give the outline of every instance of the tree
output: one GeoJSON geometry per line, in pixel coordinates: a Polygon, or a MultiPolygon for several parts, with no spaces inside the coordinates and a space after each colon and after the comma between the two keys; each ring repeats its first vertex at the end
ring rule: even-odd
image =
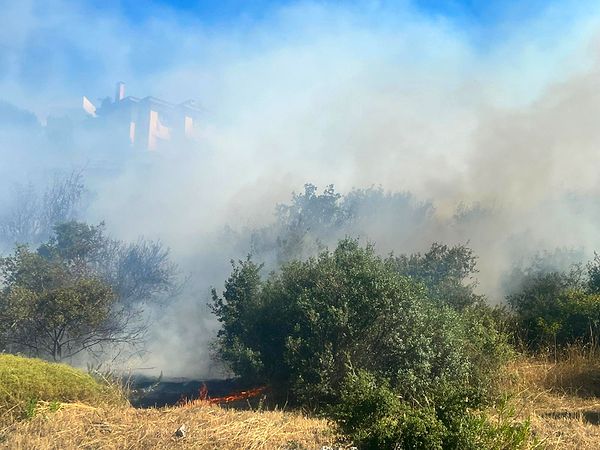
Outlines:
{"type": "Polygon", "coordinates": [[[587,271],[588,279],[588,288],[591,292],[596,294],[600,294],[600,255],[595,252],[593,260],[588,263],[586,267],[587,271]]]}
{"type": "Polygon", "coordinates": [[[217,340],[217,356],[228,364],[235,373],[247,380],[267,382],[279,392],[289,394],[292,400],[315,406],[334,403],[339,399],[341,386],[351,370],[363,369],[386,379],[404,398],[421,401],[444,384],[464,385],[467,381],[484,385],[485,373],[479,372],[474,361],[484,359],[490,362],[487,375],[496,371],[502,339],[492,328],[478,327],[476,316],[462,316],[447,306],[428,300],[425,287],[414,279],[398,274],[393,259],[383,259],[376,255],[372,246],[361,247],[356,240],[346,239],[340,242],[334,251],[324,251],[314,258],[291,261],[263,281],[260,276],[260,267],[249,259],[235,264],[221,297],[214,289],[212,308],[221,325],[217,340]]]}
{"type": "Polygon", "coordinates": [[[18,351],[55,360],[71,357],[85,350],[95,350],[107,343],[132,342],[139,337],[137,333],[127,330],[128,317],[114,308],[116,297],[110,286],[90,273],[82,273],[72,268],[61,259],[54,258],[48,259],[23,247],[18,247],[14,254],[0,260],[0,274],[2,285],[0,296],[0,334],[9,351],[18,351]]]}
{"type": "Polygon", "coordinates": [[[103,232],[103,224],[92,226],[77,222],[68,222],[55,227],[53,235],[34,252],[26,246],[18,246],[14,253],[0,260],[0,341],[11,351],[23,351],[36,356],[49,357],[56,360],[71,357],[83,351],[102,352],[106,347],[120,344],[137,345],[142,343],[146,326],[143,320],[143,305],[174,289],[175,267],[170,263],[167,250],[159,243],[141,240],[134,244],[127,244],[107,238],[103,232]]]}
{"type": "Polygon", "coordinates": [[[127,243],[109,238],[104,233],[104,223],[95,226],[73,221],[54,226],[54,233],[47,242],[41,245],[38,252],[46,257],[59,257],[70,265],[88,267],[111,286],[121,303],[131,305],[150,302],[158,296],[174,294],[176,290],[175,280],[177,268],[170,260],[169,249],[164,247],[160,241],[150,241],[140,237],[136,243],[127,243]]]}
{"type": "Polygon", "coordinates": [[[334,245],[340,239],[346,236],[388,236],[393,232],[395,241],[409,240],[426,226],[433,210],[432,204],[417,202],[410,193],[389,193],[380,188],[354,189],[344,195],[336,191],[333,185],[329,185],[320,193],[314,184],[306,184],[302,193],[294,193],[290,202],[277,205],[275,212],[276,221],[269,226],[253,231],[251,239],[252,253],[263,258],[271,256],[277,265],[295,259],[314,255],[321,251],[328,245],[334,245]]]}
{"type": "Polygon", "coordinates": [[[457,309],[462,309],[482,302],[484,298],[474,293],[475,283],[474,276],[476,272],[476,258],[471,249],[463,245],[459,245],[452,247],[438,243],[433,243],[429,251],[424,254],[417,253],[409,255],[401,255],[393,258],[395,269],[399,274],[413,278],[423,283],[427,288],[429,297],[435,300],[449,305],[457,309]]]}
{"type": "Polygon", "coordinates": [[[274,252],[276,261],[280,264],[295,258],[311,255],[323,249],[323,242],[332,236],[345,222],[344,212],[340,204],[341,194],[337,193],[332,185],[327,186],[320,195],[316,186],[312,184],[305,184],[303,193],[297,194],[293,192],[291,202],[287,204],[278,204],[275,209],[276,222],[265,228],[253,231],[251,239],[252,252],[262,254],[274,252]]]}

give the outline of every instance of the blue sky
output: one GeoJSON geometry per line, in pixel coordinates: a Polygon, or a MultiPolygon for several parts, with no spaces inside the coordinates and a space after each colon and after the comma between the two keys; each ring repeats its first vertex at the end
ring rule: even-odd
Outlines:
{"type": "Polygon", "coordinates": [[[417,18],[428,19],[453,28],[465,38],[473,48],[487,50],[514,38],[535,26],[538,40],[557,38],[584,17],[597,15],[598,11],[594,1],[586,0],[379,0],[168,0],[90,0],[81,4],[93,7],[109,15],[123,18],[133,27],[139,27],[157,19],[168,17],[173,18],[183,26],[195,26],[199,24],[207,30],[242,32],[261,26],[267,29],[275,22],[282,11],[309,5],[332,11],[349,12],[370,21],[369,26],[373,28],[395,21],[398,26],[403,26],[417,18]],[[407,11],[412,15],[407,20],[407,11]]]}
{"type": "MultiPolygon", "coordinates": [[[[477,29],[490,31],[509,25],[516,25],[543,13],[558,3],[556,0],[530,0],[526,1],[504,0],[395,0],[351,1],[313,1],[318,4],[341,7],[352,7],[369,5],[378,9],[383,13],[391,14],[408,6],[426,15],[437,17],[441,16],[459,24],[477,29]]],[[[119,10],[134,22],[153,15],[157,10],[166,9],[184,13],[207,24],[218,25],[229,25],[243,21],[259,21],[267,17],[274,10],[298,3],[298,0],[157,0],[140,2],[139,0],[93,0],[97,8],[113,8],[119,10]]],[[[562,1],[563,5],[573,3],[562,1]]]]}
{"type": "MultiPolygon", "coordinates": [[[[414,0],[411,4],[424,12],[432,14],[441,14],[458,19],[485,24],[506,20],[518,20],[538,13],[555,2],[548,0],[533,0],[525,2],[519,2],[512,0],[414,0]]],[[[149,3],[191,13],[200,16],[209,21],[226,21],[236,19],[242,16],[248,16],[259,17],[271,9],[295,3],[295,0],[214,0],[210,1],[170,0],[156,0],[149,2],[141,2],[133,0],[124,0],[119,2],[112,2],[112,5],[120,6],[129,13],[135,11],[136,15],[145,9],[149,3]]],[[[384,7],[390,8],[407,3],[400,1],[375,1],[371,2],[331,1],[316,2],[333,5],[363,4],[370,3],[384,7]]],[[[99,6],[108,2],[98,2],[99,6]]]]}

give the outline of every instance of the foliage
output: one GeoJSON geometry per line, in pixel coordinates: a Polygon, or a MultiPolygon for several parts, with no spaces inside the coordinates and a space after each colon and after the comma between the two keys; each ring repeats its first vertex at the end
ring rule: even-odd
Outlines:
{"type": "Polygon", "coordinates": [[[595,294],[600,294],[600,256],[598,253],[594,253],[594,259],[588,263],[586,267],[588,275],[588,287],[589,291],[595,294]]]}
{"type": "Polygon", "coordinates": [[[111,308],[116,298],[108,285],[92,275],[75,273],[59,259],[46,259],[36,253],[31,252],[25,247],[18,247],[15,254],[0,260],[0,275],[3,281],[3,288],[0,294],[0,333],[8,348],[14,351],[23,351],[38,356],[48,356],[55,360],[69,357],[103,343],[124,338],[121,334],[121,330],[114,328],[109,322],[111,308]]]}
{"type": "Polygon", "coordinates": [[[351,368],[364,369],[387,379],[400,394],[415,401],[421,401],[441,385],[459,385],[464,389],[483,392],[491,374],[500,364],[505,354],[506,343],[493,328],[486,328],[481,314],[474,308],[462,315],[445,305],[430,301],[423,286],[414,280],[396,273],[395,260],[378,258],[372,246],[361,247],[354,239],[341,240],[334,252],[324,251],[317,257],[302,261],[291,261],[264,281],[259,276],[260,267],[249,259],[236,264],[221,297],[213,290],[213,311],[222,325],[218,335],[217,354],[238,375],[247,379],[267,381],[280,392],[288,392],[293,400],[312,406],[337,403],[341,387],[351,368]],[[483,359],[489,364],[477,366],[483,359]]]}
{"type": "Polygon", "coordinates": [[[578,266],[567,272],[554,271],[550,272],[532,271],[524,276],[519,289],[506,298],[515,316],[520,337],[530,349],[555,348],[563,347],[576,343],[596,345],[600,334],[600,294],[595,287],[599,261],[597,257],[587,266],[587,273],[583,273],[578,266]]]}
{"type": "Polygon", "coordinates": [[[82,200],[86,191],[82,171],[74,171],[66,175],[57,176],[44,188],[40,190],[31,184],[14,186],[13,204],[0,213],[0,251],[9,249],[16,245],[27,245],[34,248],[40,246],[40,252],[53,251],[66,260],[83,262],[88,266],[92,265],[113,288],[120,300],[132,303],[144,302],[162,295],[169,295],[175,292],[174,280],[176,268],[170,261],[169,250],[159,242],[140,238],[136,243],[126,243],[106,237],[103,232],[103,224],[96,226],[89,226],[76,220],[82,210],[82,200]]]}
{"type": "Polygon", "coordinates": [[[106,345],[141,343],[146,326],[141,320],[141,305],[154,297],[173,288],[174,269],[168,258],[168,252],[158,243],[143,241],[129,245],[104,237],[102,225],[94,226],[76,222],[69,222],[55,226],[55,233],[34,252],[24,246],[19,246],[12,255],[0,259],[0,342],[10,351],[20,351],[34,356],[49,357],[55,360],[71,357],[83,351],[101,352],[106,345]]]}
{"type": "Polygon", "coordinates": [[[417,279],[427,287],[429,297],[434,300],[445,303],[457,309],[462,309],[482,302],[482,297],[474,294],[475,282],[473,278],[476,272],[476,258],[471,249],[463,245],[459,245],[452,247],[435,242],[425,254],[400,255],[394,259],[395,267],[400,274],[417,279]]]}
{"type": "Polygon", "coordinates": [[[140,239],[135,243],[129,244],[105,237],[103,223],[95,226],[79,222],[65,222],[54,227],[54,233],[47,242],[39,246],[38,253],[47,258],[59,258],[74,267],[87,267],[99,276],[112,287],[121,303],[130,304],[149,301],[157,295],[174,293],[175,287],[175,280],[176,267],[170,262],[169,251],[159,242],[140,239]]]}
{"type": "Polygon", "coordinates": [[[79,370],[63,364],[49,363],[41,360],[6,354],[0,354],[0,424],[9,422],[14,419],[24,418],[33,416],[37,403],[41,401],[51,402],[52,407],[56,409],[56,402],[83,402],[91,405],[104,404],[118,404],[126,403],[119,390],[114,387],[101,384],[89,375],[79,370]]]}
{"type": "Polygon", "coordinates": [[[511,421],[511,414],[506,414],[498,420],[492,420],[483,413],[471,411],[468,407],[468,398],[459,391],[448,391],[423,404],[417,404],[405,401],[392,389],[386,379],[379,379],[366,371],[359,371],[350,375],[344,384],[340,403],[331,409],[330,413],[343,434],[362,449],[462,449],[513,449],[524,448],[528,441],[530,435],[528,423],[515,423],[511,421]]]}
{"type": "Polygon", "coordinates": [[[336,191],[333,185],[329,185],[320,193],[314,184],[306,184],[302,193],[294,193],[289,203],[277,205],[275,212],[276,220],[272,225],[254,231],[252,237],[252,253],[264,259],[273,258],[277,265],[295,259],[313,255],[345,236],[376,236],[382,232],[386,236],[392,228],[397,241],[401,241],[401,236],[408,238],[419,230],[430,217],[433,209],[430,204],[417,202],[410,193],[389,193],[380,188],[354,189],[344,195],[336,191]]]}

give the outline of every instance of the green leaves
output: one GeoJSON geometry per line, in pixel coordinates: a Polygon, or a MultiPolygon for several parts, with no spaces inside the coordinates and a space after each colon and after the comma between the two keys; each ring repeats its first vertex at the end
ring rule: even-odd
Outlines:
{"type": "Polygon", "coordinates": [[[385,378],[379,378],[368,372],[361,370],[349,374],[342,388],[340,402],[329,410],[329,415],[337,424],[341,432],[346,435],[353,444],[364,450],[427,449],[512,449],[525,448],[530,436],[529,423],[519,423],[514,421],[514,412],[503,411],[499,417],[492,420],[482,412],[476,412],[469,408],[469,403],[463,392],[447,386],[442,395],[437,395],[430,403],[418,405],[408,402],[397,394],[385,378]]]}
{"type": "Polygon", "coordinates": [[[526,424],[516,424],[509,418],[503,423],[492,422],[485,415],[473,412],[495,395],[493,379],[510,353],[506,335],[497,330],[490,309],[474,298],[471,288],[463,285],[464,302],[445,301],[446,283],[457,287],[473,269],[470,251],[437,246],[427,255],[396,259],[378,257],[372,246],[360,246],[357,240],[345,239],[332,251],[324,251],[312,259],[290,261],[264,280],[260,276],[261,268],[249,259],[235,264],[221,297],[214,290],[212,308],[221,324],[216,345],[218,355],[238,375],[248,381],[269,384],[282,399],[325,412],[356,445],[366,449],[519,448],[530,437],[526,424]]]}
{"type": "Polygon", "coordinates": [[[144,324],[136,320],[140,310],[132,306],[132,300],[141,302],[170,285],[171,270],[162,247],[143,241],[131,246],[107,239],[102,235],[102,225],[94,226],[73,222],[55,226],[55,234],[34,252],[25,246],[18,246],[12,255],[0,259],[0,343],[3,349],[57,360],[72,356],[82,351],[94,351],[107,344],[130,344],[142,342],[144,324]]]}
{"type": "Polygon", "coordinates": [[[475,282],[473,277],[476,272],[476,258],[471,249],[463,245],[451,247],[437,243],[434,243],[426,254],[419,253],[408,255],[402,255],[390,258],[390,262],[398,273],[416,279],[426,286],[429,298],[438,302],[449,305],[456,309],[462,309],[482,302],[482,298],[474,293],[475,282]]]}
{"type": "MultiPolygon", "coordinates": [[[[213,290],[213,311],[222,325],[218,335],[217,354],[238,375],[246,379],[266,381],[299,403],[317,407],[339,401],[341,386],[351,366],[357,369],[364,369],[389,380],[401,395],[416,401],[425,398],[436,386],[447,383],[464,383],[468,378],[485,385],[489,374],[497,368],[504,354],[500,349],[506,343],[500,339],[493,341],[480,326],[477,333],[472,332],[480,314],[474,307],[466,308],[461,314],[445,304],[428,298],[428,289],[413,279],[399,274],[390,260],[377,256],[372,246],[361,247],[356,240],[346,239],[339,242],[334,251],[326,251],[304,261],[291,261],[263,281],[260,277],[260,267],[249,260],[237,263],[221,297],[213,290]],[[474,363],[484,359],[489,362],[481,372],[474,363]],[[497,347],[488,348],[485,344],[486,339],[497,347]]],[[[488,333],[495,332],[492,325],[488,333]]]]}
{"type": "Polygon", "coordinates": [[[523,279],[519,290],[507,298],[516,318],[518,329],[524,342],[532,349],[552,348],[556,349],[577,342],[593,345],[597,344],[600,333],[600,296],[595,289],[595,278],[597,274],[597,257],[588,267],[587,280],[582,281],[578,272],[533,272],[526,275],[523,279]]]}
{"type": "Polygon", "coordinates": [[[73,354],[80,350],[92,336],[100,337],[100,330],[108,319],[115,296],[110,286],[99,279],[91,276],[83,276],[74,270],[62,259],[56,257],[48,259],[21,246],[14,254],[0,261],[0,271],[3,281],[0,296],[0,332],[3,340],[12,348],[40,356],[48,356],[56,360],[73,354]]]}

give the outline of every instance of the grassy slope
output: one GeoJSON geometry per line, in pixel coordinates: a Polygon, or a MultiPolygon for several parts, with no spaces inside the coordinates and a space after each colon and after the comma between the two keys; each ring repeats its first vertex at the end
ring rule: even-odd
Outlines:
{"type": "Polygon", "coordinates": [[[0,448],[15,449],[89,449],[104,448],[156,449],[177,448],[236,449],[263,449],[282,448],[294,450],[320,448],[336,441],[329,424],[324,420],[312,419],[296,413],[278,411],[260,412],[228,410],[200,402],[192,402],[182,407],[139,410],[126,405],[120,392],[97,382],[90,376],[67,365],[50,363],[36,359],[0,354],[0,448]],[[184,423],[189,431],[184,439],[177,439],[172,434],[184,423]]]}
{"type": "Polygon", "coordinates": [[[123,403],[123,399],[115,389],[99,383],[88,374],[64,364],[50,363],[42,360],[5,354],[0,354],[0,425],[9,423],[30,413],[38,401],[55,402],[81,402],[93,405],[123,403]]]}

